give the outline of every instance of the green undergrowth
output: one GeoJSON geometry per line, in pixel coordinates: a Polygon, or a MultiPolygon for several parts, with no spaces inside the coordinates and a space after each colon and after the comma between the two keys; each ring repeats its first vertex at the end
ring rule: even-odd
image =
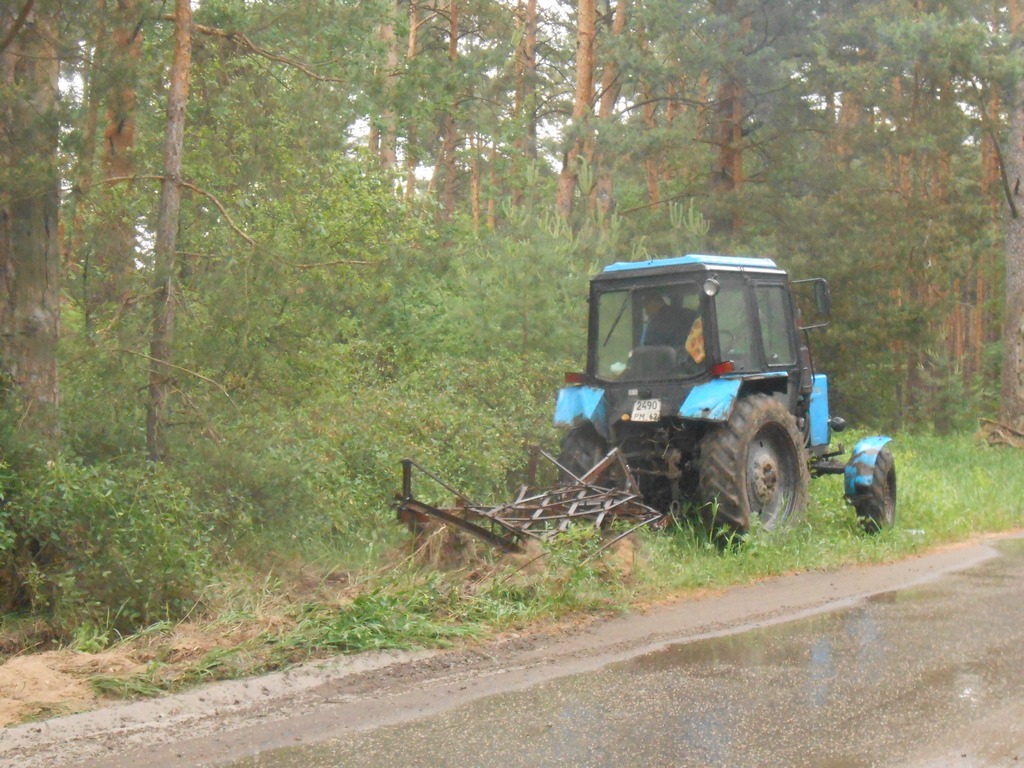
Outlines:
{"type": "MultiPolygon", "coordinates": [[[[620,613],[635,606],[698,590],[721,588],[791,572],[890,561],[986,533],[1024,527],[1024,455],[1014,449],[977,444],[972,437],[900,436],[891,443],[898,471],[898,507],[896,528],[876,535],[865,534],[842,495],[842,478],[825,476],[812,482],[810,504],[802,520],[783,534],[758,530],[724,548],[686,519],[672,521],[663,531],[644,530],[614,548],[596,530],[581,526],[543,546],[538,545],[517,556],[501,556],[475,540],[468,541],[444,528],[416,542],[395,522],[354,569],[339,569],[340,559],[352,560],[352,553],[321,545],[313,559],[283,565],[279,557],[270,576],[248,564],[214,574],[200,601],[184,621],[161,621],[135,636],[119,636],[114,621],[82,624],[69,646],[89,652],[115,647],[146,663],[143,671],[128,675],[95,677],[94,688],[105,695],[138,696],[282,668],[313,658],[372,650],[442,648],[480,641],[501,633],[586,615],[620,613]]],[[[15,626],[8,617],[2,630],[15,626]]]]}

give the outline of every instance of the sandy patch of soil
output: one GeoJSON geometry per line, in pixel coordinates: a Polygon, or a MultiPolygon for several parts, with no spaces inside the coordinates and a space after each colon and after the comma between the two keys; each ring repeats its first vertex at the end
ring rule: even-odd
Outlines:
{"type": "Polygon", "coordinates": [[[262,620],[241,622],[235,625],[218,624],[214,625],[186,622],[164,631],[150,633],[133,639],[131,643],[99,653],[85,653],[65,649],[13,656],[0,664],[0,728],[57,716],[83,712],[122,702],[123,698],[117,691],[119,684],[126,691],[131,692],[133,677],[148,683],[152,691],[159,682],[170,683],[214,652],[241,647],[265,633],[279,633],[291,623],[283,618],[269,617],[262,620]],[[108,678],[110,692],[105,694],[91,683],[95,678],[108,678]],[[159,659],[158,679],[149,680],[146,673],[150,663],[159,659]]]}
{"type": "Polygon", "coordinates": [[[92,689],[89,679],[97,675],[126,676],[140,672],[144,666],[133,660],[125,651],[110,651],[98,654],[90,654],[64,650],[12,657],[0,666],[0,725],[5,726],[30,719],[93,709],[100,704],[101,698],[92,689]]]}

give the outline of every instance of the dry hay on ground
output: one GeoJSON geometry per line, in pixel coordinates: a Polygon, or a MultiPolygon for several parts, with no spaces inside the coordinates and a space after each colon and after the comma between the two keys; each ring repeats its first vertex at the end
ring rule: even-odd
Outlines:
{"type": "Polygon", "coordinates": [[[143,666],[132,659],[127,651],[113,650],[98,654],[91,654],[65,650],[59,650],[13,657],[0,666],[0,727],[37,717],[82,711],[96,707],[101,699],[90,686],[89,679],[97,674],[125,677],[143,670],[143,666]]]}

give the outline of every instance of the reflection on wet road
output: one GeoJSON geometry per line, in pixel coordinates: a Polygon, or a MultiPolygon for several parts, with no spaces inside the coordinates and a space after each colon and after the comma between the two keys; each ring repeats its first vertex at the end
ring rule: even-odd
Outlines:
{"type": "Polygon", "coordinates": [[[1000,544],[1006,556],[923,587],[876,596],[851,609],[730,636],[687,643],[609,666],[598,672],[559,679],[518,692],[494,696],[418,722],[361,733],[345,740],[263,754],[234,764],[240,768],[284,768],[320,766],[764,766],[985,766],[1024,764],[1024,540],[1000,544]]]}

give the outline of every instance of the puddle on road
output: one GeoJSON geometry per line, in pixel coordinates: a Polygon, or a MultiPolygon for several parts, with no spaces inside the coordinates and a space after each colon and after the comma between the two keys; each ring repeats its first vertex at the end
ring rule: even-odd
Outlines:
{"type": "MultiPolygon", "coordinates": [[[[849,609],[738,634],[677,645],[590,673],[561,678],[522,691],[489,697],[425,720],[354,735],[348,739],[309,747],[280,750],[235,763],[236,768],[303,768],[348,766],[810,766],[828,768],[917,764],[916,756],[956,735],[957,731],[1019,704],[1024,696],[1024,540],[1001,543],[1006,556],[918,588],[877,595],[849,609]]],[[[1000,756],[985,756],[983,746],[957,748],[957,766],[1002,765],[1000,756]]]]}

